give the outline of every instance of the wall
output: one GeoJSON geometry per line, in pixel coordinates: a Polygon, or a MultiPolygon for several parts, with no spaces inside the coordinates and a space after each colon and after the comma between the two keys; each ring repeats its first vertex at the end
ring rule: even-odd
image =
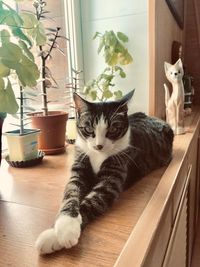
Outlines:
{"type": "Polygon", "coordinates": [[[123,1],[119,0],[111,0],[107,1],[97,0],[80,0],[81,9],[82,25],[83,53],[83,60],[85,79],[86,82],[92,78],[95,78],[104,68],[104,64],[102,56],[97,54],[98,41],[93,41],[92,39],[96,31],[103,32],[107,30],[121,31],[128,35],[129,39],[128,48],[133,56],[133,63],[126,67],[127,78],[118,83],[119,87],[124,93],[129,91],[134,88],[136,89],[134,99],[130,106],[130,112],[139,110],[141,111],[148,112],[149,107],[148,78],[148,51],[147,28],[147,0],[134,1],[130,0],[123,1]]]}
{"type": "Polygon", "coordinates": [[[186,0],[186,6],[185,27],[185,32],[184,59],[186,70],[186,71],[192,75],[194,79],[193,84],[195,91],[194,103],[196,104],[200,104],[200,1],[198,0],[186,0]]]}
{"type": "Polygon", "coordinates": [[[163,85],[166,81],[164,70],[164,61],[171,62],[171,47],[174,40],[182,42],[183,40],[183,35],[182,31],[178,26],[169,9],[165,1],[166,0],[149,0],[149,26],[150,32],[149,36],[150,52],[150,59],[149,63],[150,75],[149,89],[150,93],[150,114],[163,118],[165,117],[164,91],[163,85]]]}

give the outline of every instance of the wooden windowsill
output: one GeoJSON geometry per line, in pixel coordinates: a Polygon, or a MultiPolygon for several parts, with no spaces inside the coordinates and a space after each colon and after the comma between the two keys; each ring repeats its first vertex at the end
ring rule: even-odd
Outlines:
{"type": "Polygon", "coordinates": [[[186,134],[175,138],[174,147],[174,157],[168,168],[162,168],[153,172],[149,175],[136,182],[130,189],[122,193],[120,198],[106,214],[88,225],[83,232],[78,245],[70,250],[63,250],[55,254],[43,257],[39,257],[37,252],[34,247],[34,243],[39,233],[52,225],[61,201],[64,188],[69,176],[69,171],[72,161],[72,154],[73,146],[68,147],[66,154],[54,156],[45,156],[42,164],[31,168],[24,169],[10,168],[4,159],[0,171],[0,266],[12,266],[23,267],[46,266],[50,267],[73,266],[89,267],[100,266],[104,267],[109,266],[124,266],[128,267],[126,256],[130,251],[134,252],[133,258],[135,266],[139,266],[150,244],[158,223],[168,195],[174,184],[177,171],[180,167],[186,151],[196,130],[196,126],[199,121],[199,108],[192,113],[194,114],[186,119],[190,131],[186,134]]]}

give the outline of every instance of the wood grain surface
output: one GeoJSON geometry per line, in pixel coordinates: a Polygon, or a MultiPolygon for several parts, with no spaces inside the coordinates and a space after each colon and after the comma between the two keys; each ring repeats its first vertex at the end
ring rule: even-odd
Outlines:
{"type": "Polygon", "coordinates": [[[9,167],[4,159],[0,171],[0,267],[10,266],[15,267],[42,267],[46,266],[51,267],[72,266],[91,267],[100,266],[105,267],[114,265],[133,228],[151,197],[164,171],[164,168],[158,170],[145,177],[136,183],[128,190],[122,193],[120,198],[106,214],[90,224],[86,228],[83,232],[78,245],[70,250],[63,250],[52,255],[40,257],[34,247],[34,243],[39,233],[52,225],[61,201],[64,187],[69,177],[69,170],[71,165],[73,152],[73,146],[69,146],[66,154],[54,156],[45,156],[42,164],[34,167],[21,169],[9,167]]]}

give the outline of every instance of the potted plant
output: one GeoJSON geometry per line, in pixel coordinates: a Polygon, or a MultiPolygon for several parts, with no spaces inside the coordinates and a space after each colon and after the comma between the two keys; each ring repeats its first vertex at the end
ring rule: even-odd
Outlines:
{"type": "Polygon", "coordinates": [[[62,54],[62,52],[58,45],[57,40],[60,38],[64,38],[68,41],[66,37],[60,35],[61,27],[51,28],[45,29],[42,21],[45,17],[46,13],[50,13],[46,10],[47,2],[42,0],[35,0],[33,4],[35,10],[34,14],[32,13],[22,13],[22,16],[25,23],[26,32],[34,42],[39,52],[38,52],[41,63],[41,84],[42,108],[42,112],[37,112],[29,114],[31,118],[32,122],[32,127],[41,129],[41,133],[39,137],[39,148],[47,154],[57,154],[65,152],[65,140],[66,124],[68,116],[67,112],[61,111],[49,111],[48,105],[50,102],[48,99],[48,89],[53,87],[57,87],[57,84],[52,74],[50,69],[47,65],[48,60],[51,60],[52,56],[52,51],[57,48],[62,54]]]}
{"type": "Polygon", "coordinates": [[[124,33],[120,32],[114,33],[116,32],[112,31],[105,31],[104,33],[96,32],[93,39],[99,38],[98,54],[103,51],[103,55],[106,66],[101,74],[95,79],[89,81],[84,88],[84,93],[88,96],[94,100],[98,99],[100,101],[104,101],[113,97],[116,99],[120,99],[122,96],[122,91],[118,89],[115,89],[114,79],[119,76],[121,78],[125,78],[126,74],[123,68],[124,65],[128,65],[133,61],[132,57],[129,52],[125,45],[128,41],[128,37],[124,33]]]}
{"type": "Polygon", "coordinates": [[[4,133],[5,134],[7,138],[9,155],[5,158],[11,166],[18,167],[23,167],[32,166],[40,162],[45,154],[41,151],[38,151],[38,134],[40,133],[40,129],[29,129],[25,128],[25,126],[30,123],[25,123],[26,117],[26,113],[29,112],[24,110],[28,110],[33,109],[26,106],[25,101],[26,101],[28,97],[28,93],[26,92],[22,86],[20,86],[20,94],[19,98],[20,102],[19,107],[19,120],[20,124],[18,125],[19,129],[18,129],[4,133]]]}
{"type": "Polygon", "coordinates": [[[1,19],[0,23],[1,27],[0,36],[0,104],[0,113],[4,115],[0,117],[2,118],[7,113],[13,114],[17,112],[18,106],[14,92],[14,89],[21,87],[25,88],[26,86],[33,87],[37,84],[37,80],[39,77],[39,71],[36,64],[35,64],[33,55],[29,49],[32,44],[30,40],[24,31],[24,22],[22,18],[18,12],[11,7],[4,1],[0,1],[0,9],[1,19]]]}

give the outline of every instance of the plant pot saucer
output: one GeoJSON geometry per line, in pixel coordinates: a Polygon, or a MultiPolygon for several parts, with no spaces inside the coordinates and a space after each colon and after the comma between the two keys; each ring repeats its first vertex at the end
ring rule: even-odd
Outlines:
{"type": "Polygon", "coordinates": [[[7,157],[5,158],[9,165],[13,167],[20,168],[31,167],[36,165],[40,163],[41,163],[42,160],[45,154],[43,151],[39,151],[37,157],[33,159],[22,161],[10,161],[9,156],[10,155],[5,156],[7,157]]]}
{"type": "Polygon", "coordinates": [[[66,150],[66,144],[65,146],[57,148],[47,149],[43,149],[42,147],[42,151],[46,154],[44,155],[52,155],[61,154],[65,152],[66,150]]]}

